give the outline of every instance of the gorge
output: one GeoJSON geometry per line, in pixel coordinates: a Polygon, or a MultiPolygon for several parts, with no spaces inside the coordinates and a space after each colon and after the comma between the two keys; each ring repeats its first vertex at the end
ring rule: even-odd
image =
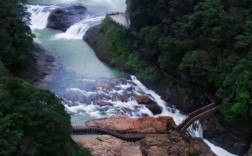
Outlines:
{"type": "MultiPolygon", "coordinates": [[[[105,16],[106,12],[117,11],[124,11],[125,7],[124,2],[105,1],[105,7],[103,3],[89,1],[85,2],[75,1],[62,1],[52,2],[46,1],[44,2],[35,2],[31,5],[27,5],[28,10],[31,14],[31,27],[36,36],[35,41],[42,45],[44,47],[56,58],[55,63],[55,68],[53,72],[47,79],[47,88],[64,99],[64,104],[68,112],[72,114],[71,116],[72,124],[77,125],[91,119],[99,118],[109,116],[116,114],[122,114],[133,117],[149,116],[153,116],[153,112],[148,109],[145,105],[138,105],[136,99],[132,98],[135,95],[147,96],[158,104],[162,111],[162,113],[157,115],[173,116],[175,123],[179,123],[186,117],[170,105],[172,107],[167,107],[165,102],[154,92],[148,89],[134,76],[128,76],[123,73],[108,67],[99,61],[96,57],[93,51],[86,43],[81,40],[83,36],[89,28],[100,23],[105,16]],[[46,28],[47,22],[50,12],[56,8],[64,7],[80,3],[88,8],[85,18],[81,21],[73,25],[63,33],[62,32],[46,28]]],[[[191,133],[196,136],[201,136],[202,130],[200,129],[191,133]]],[[[223,155],[222,151],[227,155],[231,155],[221,149],[217,155],[223,155]]],[[[207,142],[213,149],[220,149],[207,142]]]]}
{"type": "Polygon", "coordinates": [[[180,0],[155,1],[127,0],[11,0],[2,2],[0,6],[0,136],[0,155],[6,156],[13,155],[89,155],[106,156],[110,155],[133,156],[147,155],[152,156],[180,155],[227,156],[238,155],[247,156],[251,155],[252,128],[250,123],[252,115],[251,98],[252,57],[251,48],[251,1],[199,0],[186,1],[180,0]]]}

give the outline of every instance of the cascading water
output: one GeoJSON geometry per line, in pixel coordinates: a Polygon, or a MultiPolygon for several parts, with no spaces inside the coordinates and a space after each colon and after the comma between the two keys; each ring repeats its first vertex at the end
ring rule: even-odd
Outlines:
{"type": "MultiPolygon", "coordinates": [[[[72,124],[78,124],[87,120],[109,116],[116,114],[123,114],[131,117],[154,116],[172,116],[176,124],[182,123],[186,116],[182,115],[179,110],[167,106],[166,102],[162,100],[160,96],[153,91],[144,86],[134,75],[129,78],[120,78],[115,70],[109,68],[102,64],[95,56],[94,52],[81,40],[83,36],[90,27],[100,23],[105,16],[105,14],[99,13],[96,16],[89,12],[85,18],[81,21],[71,26],[65,33],[46,28],[47,21],[50,11],[58,7],[53,5],[44,6],[36,5],[27,5],[27,9],[31,14],[31,28],[37,37],[37,40],[45,47],[57,58],[56,61],[57,66],[53,74],[53,77],[49,85],[49,89],[62,98],[66,109],[72,115],[72,124]],[[162,111],[160,114],[155,115],[144,105],[139,105],[133,96],[147,96],[158,104],[162,111]]],[[[203,137],[202,127],[198,121],[194,123],[196,128],[189,127],[188,130],[193,137],[203,137]]],[[[205,139],[204,140],[218,156],[231,156],[233,155],[220,148],[215,146],[205,139]]],[[[94,6],[98,1],[91,0],[87,0],[90,6],[93,1],[94,6]]],[[[113,0],[109,0],[105,2],[115,4],[113,0]]],[[[98,0],[101,2],[104,0],[98,0]]]]}
{"type": "Polygon", "coordinates": [[[47,20],[51,10],[55,9],[57,7],[55,6],[48,6],[32,5],[26,5],[27,9],[28,12],[31,13],[31,18],[30,16],[31,23],[30,27],[32,28],[30,29],[43,29],[45,28],[47,24],[47,20]]]}
{"type": "Polygon", "coordinates": [[[87,15],[83,20],[73,25],[64,33],[62,33],[55,35],[55,39],[82,39],[87,30],[92,26],[99,24],[105,17],[106,16],[95,16],[87,15]]]}

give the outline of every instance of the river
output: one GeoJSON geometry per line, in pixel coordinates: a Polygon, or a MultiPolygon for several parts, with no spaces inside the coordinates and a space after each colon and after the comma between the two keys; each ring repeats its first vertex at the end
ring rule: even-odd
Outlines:
{"type": "MultiPolygon", "coordinates": [[[[89,120],[105,117],[117,114],[122,114],[132,117],[155,116],[172,116],[176,124],[181,123],[185,117],[180,111],[172,107],[168,107],[165,101],[153,91],[145,87],[135,76],[126,74],[122,72],[107,66],[100,61],[96,56],[94,52],[82,39],[83,36],[88,29],[93,26],[100,23],[104,18],[107,12],[120,11],[122,12],[126,10],[125,0],[43,0],[28,0],[27,10],[31,13],[31,21],[30,26],[36,37],[34,41],[38,43],[48,50],[55,58],[55,67],[50,77],[47,77],[47,88],[62,99],[66,109],[71,115],[71,119],[72,125],[77,125],[82,124],[89,120]],[[88,13],[82,21],[71,26],[65,33],[55,30],[46,28],[47,18],[52,10],[59,7],[72,5],[75,4],[82,5],[88,8],[88,13]],[[139,105],[132,97],[135,95],[140,95],[147,96],[158,104],[162,111],[161,113],[155,115],[144,105],[139,105]]],[[[232,154],[212,144],[208,141],[204,140],[218,156],[232,156],[232,154]]],[[[202,137],[203,133],[199,122],[196,122],[198,129],[188,129],[191,134],[196,137],[202,137]]]]}

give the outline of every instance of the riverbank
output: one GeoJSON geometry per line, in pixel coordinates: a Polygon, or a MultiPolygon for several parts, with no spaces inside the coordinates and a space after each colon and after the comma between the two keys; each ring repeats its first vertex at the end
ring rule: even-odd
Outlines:
{"type": "MultiPolygon", "coordinates": [[[[250,145],[250,140],[248,136],[244,135],[240,129],[226,125],[222,123],[215,117],[217,116],[202,120],[203,127],[204,131],[203,135],[213,143],[223,148],[224,148],[233,153],[241,155],[245,153],[248,149],[250,145]]],[[[124,71],[134,73],[134,69],[129,69],[127,64],[123,64],[114,59],[114,55],[113,50],[111,45],[115,43],[110,42],[110,38],[107,38],[101,30],[101,26],[99,25],[89,29],[86,34],[83,38],[94,50],[98,58],[108,65],[114,67],[119,68],[124,71]]],[[[159,85],[163,83],[148,82],[144,81],[148,86],[150,88],[158,92],[162,97],[166,101],[176,105],[185,112],[189,112],[196,109],[202,105],[206,104],[206,101],[202,100],[200,96],[198,100],[193,99],[185,94],[180,94],[182,93],[176,92],[168,91],[168,95],[166,88],[174,86],[173,82],[167,79],[165,85],[161,86],[159,85]]]]}
{"type": "Polygon", "coordinates": [[[47,82],[50,81],[50,77],[52,70],[53,72],[55,58],[47,52],[48,51],[39,45],[40,44],[34,43],[32,49],[32,53],[31,53],[34,59],[34,60],[31,65],[24,70],[19,72],[18,75],[21,78],[25,80],[38,87],[46,89],[47,87],[47,82]]]}

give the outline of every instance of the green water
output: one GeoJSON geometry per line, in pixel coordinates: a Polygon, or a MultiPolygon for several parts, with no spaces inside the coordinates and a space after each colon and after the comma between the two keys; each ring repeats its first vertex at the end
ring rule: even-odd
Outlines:
{"type": "MultiPolygon", "coordinates": [[[[38,43],[47,50],[49,54],[53,55],[55,57],[54,68],[50,76],[50,79],[47,83],[48,89],[53,92],[64,100],[65,104],[78,105],[78,103],[67,103],[69,99],[63,99],[68,94],[67,90],[73,88],[77,88],[86,91],[92,91],[96,80],[100,81],[106,81],[111,78],[124,77],[124,73],[117,70],[109,67],[102,63],[96,56],[94,52],[88,45],[88,44],[81,39],[72,39],[54,38],[58,34],[62,34],[62,32],[53,29],[45,28],[41,28],[37,29],[32,30],[36,37],[34,41],[38,43]],[[92,81],[85,81],[90,80],[92,81]]],[[[101,15],[105,15],[105,13],[117,8],[125,9],[125,6],[121,6],[121,2],[125,2],[118,0],[62,0],[53,0],[55,1],[47,0],[29,0],[30,4],[38,4],[41,6],[42,4],[53,5],[70,5],[73,3],[81,3],[85,6],[89,6],[87,11],[89,12],[101,15]],[[112,5],[108,4],[113,1],[116,1],[116,3],[112,5]],[[118,5],[118,7],[114,6],[118,5]]],[[[72,124],[82,124],[86,121],[95,118],[87,113],[83,112],[82,114],[77,114],[71,115],[72,124]]],[[[39,21],[37,21],[32,25],[40,25],[39,21]]],[[[36,19],[37,19],[41,16],[37,16],[36,19]]]]}
{"type": "Polygon", "coordinates": [[[64,67],[66,71],[73,72],[77,73],[80,76],[88,78],[111,77],[117,77],[122,75],[122,73],[117,70],[110,68],[102,63],[96,56],[94,52],[87,44],[87,43],[82,40],[78,39],[74,40],[74,39],[69,40],[65,39],[55,39],[55,35],[62,32],[50,29],[44,29],[42,30],[38,30],[32,31],[35,33],[36,37],[35,41],[39,42],[39,43],[47,49],[52,54],[57,58],[57,62],[60,62],[64,67]]]}

